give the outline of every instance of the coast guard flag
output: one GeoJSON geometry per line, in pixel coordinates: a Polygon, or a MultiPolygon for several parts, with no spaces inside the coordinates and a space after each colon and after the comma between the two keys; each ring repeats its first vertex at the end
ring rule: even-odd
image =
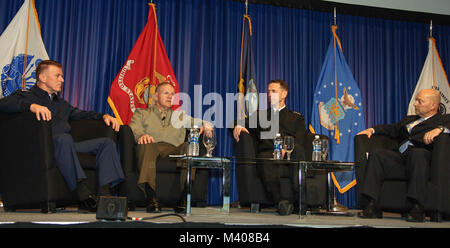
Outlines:
{"type": "Polygon", "coordinates": [[[423,89],[431,89],[433,88],[439,92],[441,96],[441,102],[439,108],[439,112],[442,114],[450,114],[450,89],[447,77],[436,47],[435,39],[431,36],[429,39],[429,50],[421,73],[414,92],[410,100],[408,111],[407,115],[415,115],[415,110],[414,106],[415,98],[419,91],[423,89]]]}
{"type": "MultiPolygon", "coordinates": [[[[343,55],[341,45],[336,33],[337,26],[332,26],[333,33],[314,94],[313,103],[312,115],[310,128],[312,133],[317,133],[329,136],[329,159],[347,162],[354,161],[354,148],[353,137],[359,132],[365,129],[365,123],[361,95],[360,91],[349,67],[343,55]]],[[[352,170],[351,172],[339,172],[333,173],[332,178],[335,185],[341,194],[344,193],[356,184],[355,174],[352,170]]]]}
{"type": "MultiPolygon", "coordinates": [[[[157,85],[162,82],[169,82],[175,87],[175,93],[179,93],[179,86],[169,60],[158,29],[155,8],[155,4],[150,3],[149,13],[147,23],[137,40],[124,65],[112,83],[108,100],[109,104],[120,124],[128,125],[136,108],[147,108],[147,106],[152,104],[152,96],[155,92],[157,85]]],[[[179,108],[179,99],[175,97],[173,109],[179,108]]]]}
{"type": "Polygon", "coordinates": [[[238,86],[239,91],[245,98],[245,105],[244,103],[244,99],[240,97],[238,104],[238,119],[240,120],[251,114],[258,109],[258,93],[255,80],[255,69],[253,52],[252,43],[251,36],[252,38],[252,26],[250,17],[248,15],[244,15],[243,22],[242,39],[241,50],[240,73],[240,78],[238,86]]]}
{"type": "Polygon", "coordinates": [[[43,60],[49,59],[41,36],[40,26],[37,13],[35,7],[34,0],[25,0],[23,4],[15,16],[1,35],[0,38],[0,69],[1,77],[0,98],[7,96],[19,89],[27,90],[33,86],[36,82],[35,71],[37,64],[43,60]]]}

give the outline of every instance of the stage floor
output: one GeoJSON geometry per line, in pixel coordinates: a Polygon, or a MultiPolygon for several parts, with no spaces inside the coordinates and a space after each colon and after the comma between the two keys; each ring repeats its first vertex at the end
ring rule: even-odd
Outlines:
{"type": "MultiPolygon", "coordinates": [[[[133,227],[152,227],[141,224],[165,224],[164,227],[169,227],[173,224],[181,223],[185,225],[172,225],[175,227],[188,227],[190,223],[194,226],[200,227],[205,223],[205,227],[212,226],[207,224],[215,224],[219,227],[235,226],[242,227],[250,226],[269,227],[290,227],[313,228],[355,228],[362,227],[385,228],[450,228],[450,221],[446,221],[439,223],[427,221],[423,223],[416,223],[408,222],[401,218],[400,214],[392,213],[384,213],[384,218],[380,219],[364,219],[360,218],[356,215],[359,210],[349,210],[355,216],[340,216],[318,215],[309,214],[301,218],[295,214],[287,216],[281,216],[276,213],[275,209],[265,209],[258,213],[251,213],[249,208],[231,208],[229,214],[223,213],[219,207],[213,207],[197,208],[193,207],[190,216],[182,216],[186,220],[185,224],[179,216],[168,216],[149,220],[118,222],[114,221],[114,227],[126,227],[133,226],[133,223],[141,223],[133,227]]],[[[86,226],[89,227],[101,227],[112,222],[97,221],[95,213],[78,213],[76,207],[59,210],[55,213],[42,214],[39,209],[31,210],[18,210],[15,212],[5,212],[0,207],[0,227],[39,227],[48,227],[54,225],[68,227],[86,226]]],[[[145,218],[174,213],[171,209],[165,209],[160,213],[146,213],[144,208],[137,208],[136,211],[127,212],[129,217],[145,218]]]]}

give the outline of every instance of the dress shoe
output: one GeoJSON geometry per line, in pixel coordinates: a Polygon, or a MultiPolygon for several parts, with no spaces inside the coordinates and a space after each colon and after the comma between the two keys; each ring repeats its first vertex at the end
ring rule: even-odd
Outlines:
{"type": "Polygon", "coordinates": [[[97,208],[97,197],[93,195],[89,195],[89,197],[88,198],[81,201],[80,201],[78,209],[78,212],[82,213],[95,212],[96,212],[97,208]]]}
{"type": "Polygon", "coordinates": [[[422,206],[419,204],[414,204],[407,217],[407,221],[410,222],[424,222],[425,220],[425,214],[423,206],[422,206]]]}
{"type": "Polygon", "coordinates": [[[363,212],[358,213],[358,217],[363,218],[373,219],[374,218],[382,218],[382,212],[380,208],[377,205],[373,199],[369,204],[363,211],[363,212]]]}
{"type": "Polygon", "coordinates": [[[146,208],[146,212],[149,213],[159,213],[161,212],[161,208],[157,199],[153,199],[147,206],[146,208]]]}
{"type": "Polygon", "coordinates": [[[278,213],[283,216],[292,214],[293,208],[293,204],[289,203],[289,201],[285,200],[283,200],[278,203],[278,213]]]}
{"type": "Polygon", "coordinates": [[[443,220],[443,218],[442,213],[441,213],[437,211],[434,211],[430,213],[430,221],[433,222],[442,222],[443,220]]]}
{"type": "Polygon", "coordinates": [[[185,207],[181,206],[177,206],[173,208],[174,212],[177,213],[185,213],[186,209],[185,207]]]}

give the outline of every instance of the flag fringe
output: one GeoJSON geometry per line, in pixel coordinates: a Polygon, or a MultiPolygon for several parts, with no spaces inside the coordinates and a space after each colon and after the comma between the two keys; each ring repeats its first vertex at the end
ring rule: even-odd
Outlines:
{"type": "Polygon", "coordinates": [[[337,189],[338,189],[339,193],[343,194],[350,189],[356,185],[356,179],[353,180],[348,184],[344,187],[342,189],[339,183],[334,175],[334,173],[331,173],[331,176],[334,184],[337,189]]]}
{"type": "Polygon", "coordinates": [[[113,101],[109,96],[107,100],[107,101],[113,112],[120,125],[123,125],[123,122],[118,111],[117,110],[113,101]]]}

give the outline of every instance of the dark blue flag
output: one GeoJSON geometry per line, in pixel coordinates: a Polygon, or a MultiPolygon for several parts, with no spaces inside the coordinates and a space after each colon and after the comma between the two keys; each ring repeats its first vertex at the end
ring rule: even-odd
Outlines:
{"type": "MultiPolygon", "coordinates": [[[[317,84],[314,95],[311,123],[310,127],[312,132],[329,136],[330,160],[337,160],[347,162],[354,161],[354,148],[353,137],[359,132],[365,129],[365,122],[361,94],[350,69],[343,55],[341,45],[336,33],[337,26],[333,26],[332,33],[333,33],[317,84]]],[[[333,173],[332,177],[335,184],[340,193],[344,193],[356,184],[355,171],[349,172],[339,172],[333,173]]]]}
{"type": "Polygon", "coordinates": [[[241,50],[240,73],[239,83],[238,87],[239,91],[242,95],[242,98],[239,99],[238,106],[238,119],[242,119],[248,116],[252,113],[257,110],[258,106],[258,93],[256,85],[255,76],[256,76],[252,44],[252,29],[251,20],[248,15],[244,15],[243,22],[242,39],[241,50]],[[244,96],[245,98],[245,104],[244,101],[244,96]]]}

